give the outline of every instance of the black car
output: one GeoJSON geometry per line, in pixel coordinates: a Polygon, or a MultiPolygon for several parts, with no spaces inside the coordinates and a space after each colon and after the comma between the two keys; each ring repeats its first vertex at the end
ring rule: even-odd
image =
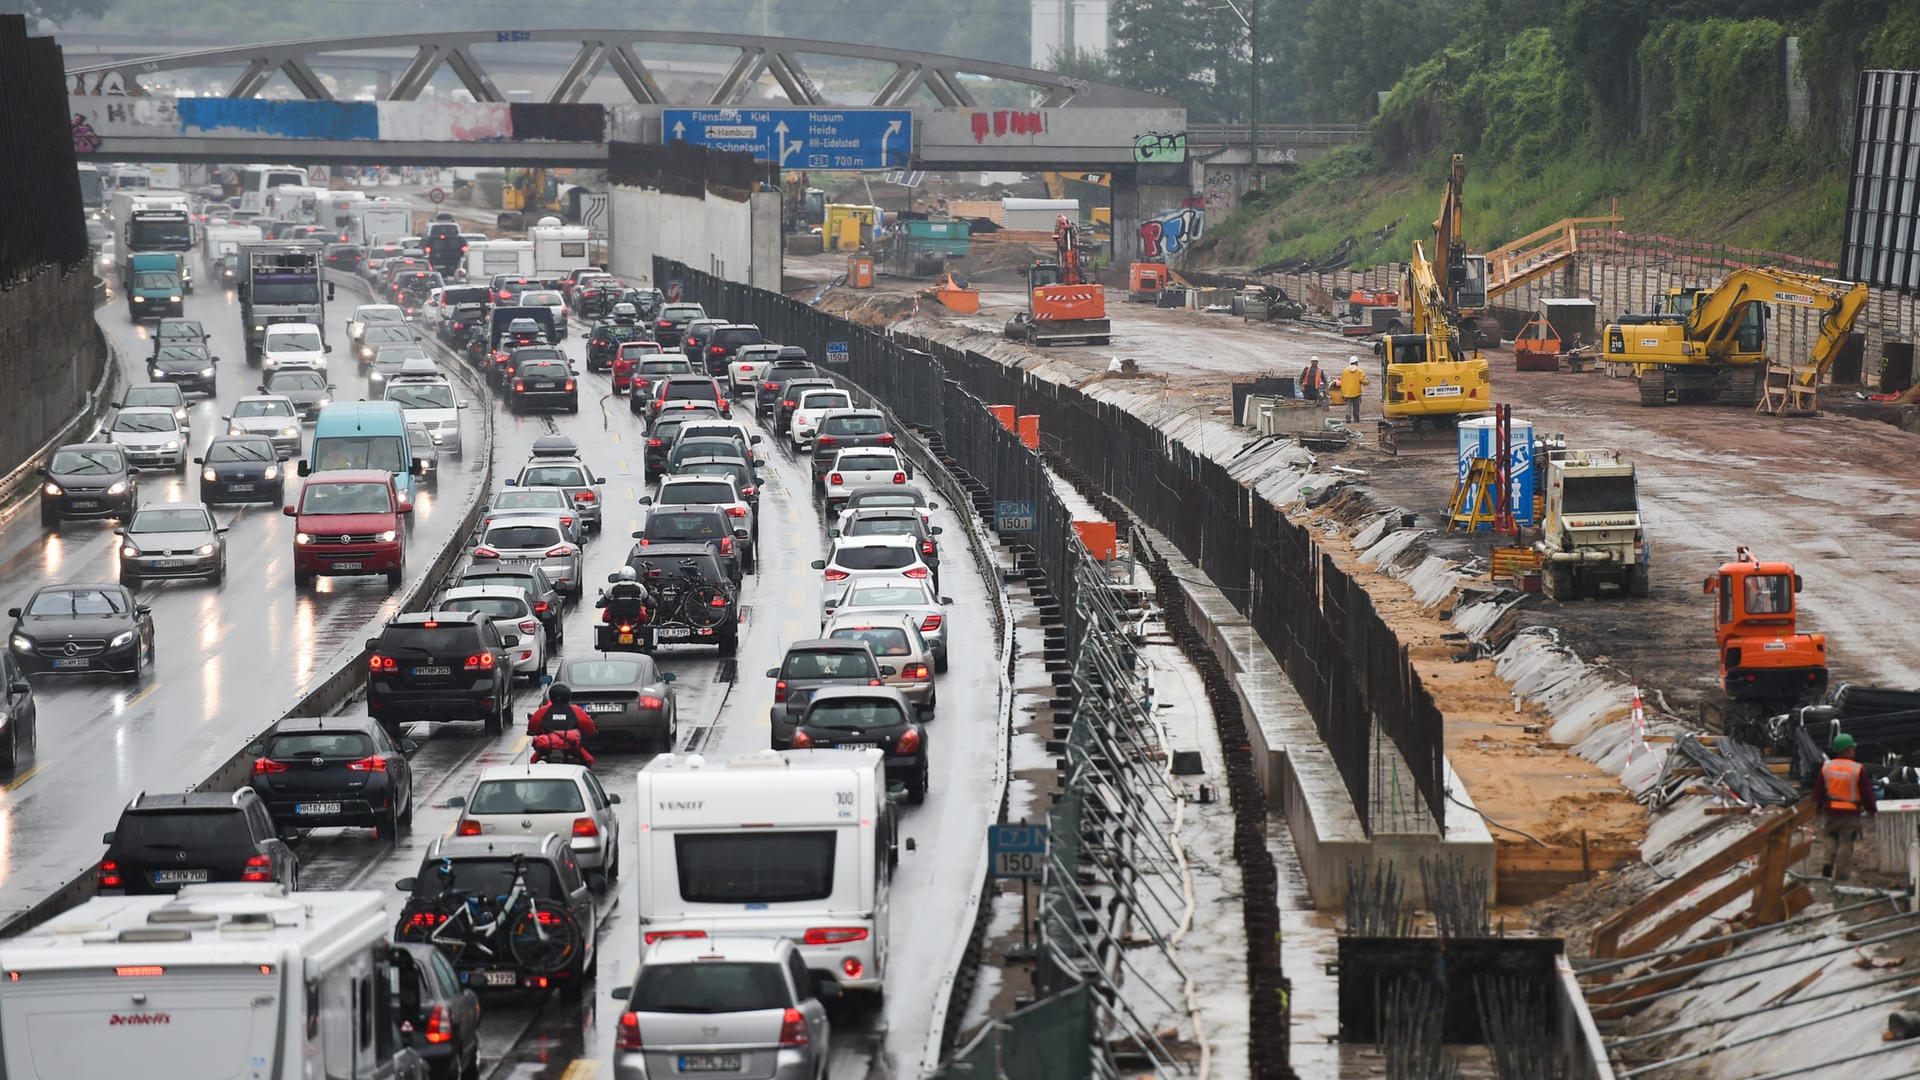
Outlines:
{"type": "Polygon", "coordinates": [[[371,365],[381,349],[386,346],[417,344],[419,339],[413,327],[405,323],[373,323],[365,327],[354,347],[355,362],[364,373],[371,365]]]}
{"type": "Polygon", "coordinates": [[[115,829],[102,837],[107,849],[95,872],[99,891],[137,895],[175,893],[184,885],[212,882],[278,882],[291,891],[297,886],[298,862],[290,847],[279,835],[265,804],[251,787],[232,791],[210,791],[138,795],[124,808],[115,829]]]}
{"type": "Polygon", "coordinates": [[[224,503],[265,502],[277,505],[284,500],[284,481],[278,452],[271,439],[258,435],[216,436],[208,445],[204,455],[193,459],[195,464],[202,466],[199,499],[207,504],[224,503]]]}
{"type": "Polygon", "coordinates": [[[138,474],[123,449],[109,443],[82,443],[62,446],[51,455],[47,465],[40,469],[40,518],[43,526],[57,529],[63,520],[115,518],[123,520],[131,515],[138,502],[138,474]]]}
{"type": "Polygon", "coordinates": [[[857,685],[824,685],[812,692],[792,731],[793,748],[879,749],[885,754],[884,763],[888,786],[904,785],[909,803],[924,803],[928,785],[929,772],[926,729],[915,719],[916,711],[900,690],[887,686],[857,685]]]}
{"type": "Polygon", "coordinates": [[[18,768],[23,748],[33,748],[37,742],[37,710],[34,691],[25,674],[10,652],[0,650],[0,767],[10,771],[18,768]]]}
{"type": "Polygon", "coordinates": [[[764,343],[765,339],[756,324],[728,324],[711,329],[705,336],[703,353],[706,369],[710,374],[718,378],[726,377],[734,353],[740,346],[764,343]]]}
{"type": "Polygon", "coordinates": [[[450,221],[436,221],[429,224],[423,238],[423,245],[434,268],[443,274],[452,274],[460,265],[468,248],[466,241],[462,238],[458,224],[450,221]]]}
{"type": "Polygon", "coordinates": [[[587,370],[591,372],[609,371],[622,343],[649,340],[649,327],[642,324],[601,323],[592,327],[588,336],[586,359],[587,370]]]}
{"type": "Polygon", "coordinates": [[[179,344],[206,345],[210,341],[202,323],[195,319],[179,317],[167,317],[158,321],[151,336],[156,355],[162,346],[179,344]]]}
{"type": "Polygon", "coordinates": [[[393,977],[392,1011],[409,1048],[427,1065],[431,1080],[450,1080],[479,1075],[480,1024],[481,1012],[477,993],[463,985],[449,957],[438,946],[416,943],[396,943],[388,955],[393,977]]]}
{"type": "Polygon", "coordinates": [[[816,491],[821,488],[836,456],[841,450],[880,446],[893,447],[896,441],[883,412],[867,409],[835,410],[820,419],[811,450],[813,484],[816,491]]]}
{"type": "Polygon", "coordinates": [[[335,385],[328,382],[325,373],[306,369],[289,369],[270,372],[259,386],[259,393],[282,396],[290,400],[303,420],[313,420],[322,407],[331,402],[335,385]]]}
{"type": "Polygon", "coordinates": [[[361,245],[350,243],[335,243],[327,245],[324,251],[325,269],[353,272],[357,272],[361,269],[366,250],[361,245]]]}
{"type": "Polygon", "coordinates": [[[640,548],[661,544],[704,544],[720,557],[730,580],[738,587],[743,571],[737,542],[747,530],[743,527],[735,529],[734,521],[721,508],[713,506],[673,506],[650,509],[642,528],[632,533],[640,548]]]}
{"type": "Polygon", "coordinates": [[[32,594],[25,606],[7,610],[15,621],[9,641],[9,650],[25,673],[114,673],[137,681],[143,663],[152,664],[155,646],[154,626],[149,607],[138,603],[130,590],[118,583],[71,583],[41,587],[32,594]]]}
{"type": "Polygon", "coordinates": [[[706,317],[704,310],[698,303],[666,303],[658,312],[654,322],[655,337],[664,347],[677,347],[682,345],[683,332],[688,323],[706,317]]]}
{"type": "Polygon", "coordinates": [[[766,677],[775,679],[773,701],[769,714],[771,747],[777,750],[792,749],[795,724],[818,689],[830,685],[843,684],[878,687],[883,676],[896,674],[891,668],[882,668],[867,640],[821,638],[793,642],[788,647],[780,667],[768,669],[766,677]]]}
{"type": "Polygon", "coordinates": [[[326,825],[374,828],[383,840],[396,842],[399,829],[412,824],[414,785],[406,753],[418,748],[409,740],[394,741],[383,726],[368,718],[328,717],[283,719],[254,749],[251,785],[283,832],[326,825]]]}
{"type": "MultiPolygon", "coordinates": [[[[402,943],[427,943],[468,898],[496,899],[511,894],[516,874],[524,877],[526,890],[542,904],[567,909],[578,932],[562,970],[550,976],[516,968],[510,956],[491,956],[479,948],[461,948],[451,958],[462,985],[478,990],[560,989],[563,999],[577,1002],[597,974],[597,919],[593,896],[566,839],[550,832],[534,835],[442,836],[432,841],[424,854],[418,876],[401,879],[394,887],[407,895],[393,937],[402,943]]],[[[441,932],[460,935],[464,927],[441,932]]]]}
{"type": "Polygon", "coordinates": [[[820,378],[824,375],[812,363],[805,360],[777,357],[762,368],[756,388],[756,412],[762,416],[768,416],[777,410],[784,385],[791,380],[803,378],[820,378]]]}
{"type": "Polygon", "coordinates": [[[368,639],[369,661],[367,712],[395,734],[400,723],[415,721],[482,721],[489,734],[500,734],[510,722],[512,663],[508,650],[519,642],[517,633],[502,633],[488,616],[474,612],[426,611],[399,615],[389,622],[379,636],[368,639]]]}
{"type": "Polygon", "coordinates": [[[168,382],[179,386],[184,393],[216,394],[218,358],[212,356],[205,346],[196,344],[170,344],[159,346],[148,363],[149,377],[158,382],[168,382]]]}
{"type": "Polygon", "coordinates": [[[515,365],[506,405],[511,413],[523,413],[531,409],[561,409],[570,413],[579,413],[577,383],[566,360],[551,359],[524,359],[515,365]]]}
{"type": "Polygon", "coordinates": [[[649,483],[666,470],[667,460],[671,445],[680,428],[689,423],[719,417],[718,410],[707,403],[695,402],[679,402],[658,412],[649,426],[644,455],[644,476],[649,483]]]}
{"type": "Polygon", "coordinates": [[[722,657],[734,656],[738,646],[739,628],[737,593],[733,579],[710,544],[671,544],[662,542],[634,546],[626,560],[655,599],[651,624],[656,644],[716,644],[722,657]]]}
{"type": "Polygon", "coordinates": [[[550,345],[534,345],[513,347],[506,350],[503,359],[496,362],[491,373],[498,388],[504,390],[510,387],[515,376],[522,364],[538,361],[550,361],[561,365],[571,371],[571,364],[561,349],[550,345]]]}
{"type": "Polygon", "coordinates": [[[784,382],[780,393],[765,417],[776,433],[784,435],[788,430],[802,394],[807,390],[818,389],[835,389],[839,386],[831,379],[823,377],[791,378],[784,382]]]}
{"type": "Polygon", "coordinates": [[[620,654],[564,660],[559,666],[553,680],[571,688],[573,703],[593,718],[597,733],[588,743],[593,750],[620,743],[658,752],[670,752],[677,741],[677,700],[672,684],[675,674],[661,671],[652,656],[641,654],[620,654]]]}

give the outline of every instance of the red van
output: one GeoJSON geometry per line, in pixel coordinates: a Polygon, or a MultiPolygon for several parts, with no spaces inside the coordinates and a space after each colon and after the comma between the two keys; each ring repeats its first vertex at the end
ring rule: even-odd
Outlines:
{"type": "Polygon", "coordinates": [[[412,512],[412,504],[400,497],[390,472],[377,470],[325,470],[307,475],[296,506],[283,507],[283,513],[296,519],[294,554],[294,584],[297,591],[311,587],[316,576],[386,575],[390,589],[400,587],[404,576],[404,541],[400,515],[412,512]]]}

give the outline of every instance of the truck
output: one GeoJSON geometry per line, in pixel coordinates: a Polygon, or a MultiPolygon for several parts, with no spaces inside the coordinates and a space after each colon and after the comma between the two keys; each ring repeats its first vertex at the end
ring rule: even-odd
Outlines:
{"type": "Polygon", "coordinates": [[[558,217],[542,217],[528,232],[533,252],[535,276],[563,276],[573,269],[589,264],[590,231],[585,226],[570,226],[562,224],[558,217]]]}
{"type": "MultiPolygon", "coordinates": [[[[112,209],[116,227],[119,231],[120,278],[123,289],[131,287],[131,260],[134,254],[153,252],[185,253],[193,250],[194,238],[188,195],[175,191],[126,189],[114,192],[112,209]]],[[[193,283],[190,271],[182,278],[185,291],[191,294],[193,283]]]]}
{"type": "Polygon", "coordinates": [[[130,275],[127,289],[130,317],[135,321],[183,315],[183,275],[184,255],[168,252],[147,252],[134,255],[130,261],[130,275]]]}
{"type": "Polygon", "coordinates": [[[1544,558],[1543,589],[1550,598],[1561,600],[1595,594],[1600,583],[1611,584],[1630,597],[1646,597],[1649,589],[1649,549],[1645,541],[1638,505],[1635,466],[1610,449],[1554,450],[1546,464],[1545,512],[1541,538],[1533,546],[1544,558]]]}
{"type": "Polygon", "coordinates": [[[266,327],[276,323],[310,323],[324,327],[324,303],[333,296],[334,285],[322,281],[323,246],[318,241],[264,241],[240,245],[239,279],[236,290],[240,305],[248,364],[259,365],[266,327]]]}
{"type": "Polygon", "coordinates": [[[98,897],[0,945],[0,1074],[18,1080],[110,1080],[135,1071],[151,1080],[202,1080],[209,1077],[294,1080],[325,1074],[387,1080],[413,1074],[420,1064],[402,1040],[389,982],[397,965],[382,894],[366,891],[287,892],[277,883],[189,884],[173,895],[98,897]]]}
{"type": "Polygon", "coordinates": [[[892,235],[892,250],[887,254],[894,272],[917,278],[935,278],[946,272],[948,260],[965,258],[970,252],[970,223],[965,221],[911,219],[900,222],[892,235]]]}
{"type": "Polygon", "coordinates": [[[395,242],[412,233],[412,210],[404,204],[385,202],[371,202],[354,208],[353,226],[351,230],[352,242],[371,247],[383,243],[395,242]]]}

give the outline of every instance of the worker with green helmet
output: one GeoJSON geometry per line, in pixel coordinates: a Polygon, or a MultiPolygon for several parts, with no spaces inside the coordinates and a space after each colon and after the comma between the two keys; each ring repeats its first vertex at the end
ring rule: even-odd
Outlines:
{"type": "Polygon", "coordinates": [[[1823,764],[1815,792],[1816,804],[1822,815],[1825,844],[1823,875],[1837,882],[1850,878],[1854,844],[1862,832],[1862,816],[1876,814],[1873,784],[1860,763],[1855,760],[1855,738],[1842,732],[1834,737],[1830,747],[1832,756],[1823,764]]]}

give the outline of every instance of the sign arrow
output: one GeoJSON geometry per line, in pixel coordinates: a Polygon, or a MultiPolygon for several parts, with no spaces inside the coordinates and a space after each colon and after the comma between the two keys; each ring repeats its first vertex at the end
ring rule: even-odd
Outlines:
{"type": "Polygon", "coordinates": [[[684,140],[685,131],[685,127],[684,123],[676,121],[672,128],[675,140],[684,140]]]}
{"type": "Polygon", "coordinates": [[[774,127],[778,137],[778,151],[777,164],[783,168],[790,154],[797,153],[804,145],[804,141],[797,141],[789,143],[786,138],[789,129],[783,119],[774,127]]]}
{"type": "Polygon", "coordinates": [[[883,165],[889,163],[887,147],[891,135],[899,132],[902,126],[900,121],[896,119],[889,122],[881,137],[880,144],[880,160],[883,165]]]}

